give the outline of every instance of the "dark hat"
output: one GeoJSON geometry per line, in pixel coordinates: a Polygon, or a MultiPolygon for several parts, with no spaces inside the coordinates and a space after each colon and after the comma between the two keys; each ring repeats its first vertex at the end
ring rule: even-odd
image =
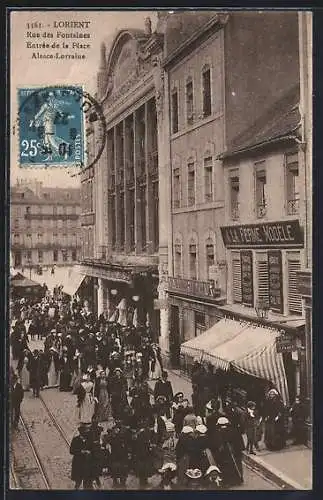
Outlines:
{"type": "Polygon", "coordinates": [[[176,400],[180,397],[184,397],[184,393],[183,392],[179,392],[175,394],[173,399],[176,400]]]}

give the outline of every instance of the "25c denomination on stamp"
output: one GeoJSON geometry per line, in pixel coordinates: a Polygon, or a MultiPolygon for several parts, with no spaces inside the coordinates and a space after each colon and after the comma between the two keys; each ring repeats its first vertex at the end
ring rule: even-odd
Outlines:
{"type": "Polygon", "coordinates": [[[84,93],[82,88],[78,86],[52,86],[54,87],[26,88],[18,88],[19,117],[19,163],[21,167],[36,166],[83,167],[85,160],[84,114],[82,104],[84,93]]]}

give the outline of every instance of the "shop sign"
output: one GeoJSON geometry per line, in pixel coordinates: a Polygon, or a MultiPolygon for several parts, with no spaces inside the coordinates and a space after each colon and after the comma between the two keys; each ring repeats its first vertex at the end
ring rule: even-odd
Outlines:
{"type": "Polygon", "coordinates": [[[252,248],[285,247],[303,247],[304,243],[304,236],[298,220],[292,221],[283,221],[267,223],[252,224],[248,225],[226,226],[220,227],[224,244],[228,248],[236,248],[247,247],[252,248]]]}
{"type": "Polygon", "coordinates": [[[253,307],[254,298],[253,291],[253,260],[252,251],[241,251],[240,255],[241,257],[241,283],[242,303],[251,307],[253,307]]]}
{"type": "Polygon", "coordinates": [[[295,339],[294,338],[287,335],[283,335],[276,338],[276,349],[277,353],[283,353],[292,352],[296,350],[297,350],[296,343],[295,339]]]}
{"type": "Polygon", "coordinates": [[[283,312],[283,287],[282,264],[282,258],[280,250],[272,250],[268,252],[268,270],[269,292],[269,307],[274,311],[278,312],[282,314],[283,312]]]}
{"type": "Polygon", "coordinates": [[[163,309],[167,309],[168,305],[168,301],[165,299],[154,299],[154,309],[157,310],[163,309]]]}

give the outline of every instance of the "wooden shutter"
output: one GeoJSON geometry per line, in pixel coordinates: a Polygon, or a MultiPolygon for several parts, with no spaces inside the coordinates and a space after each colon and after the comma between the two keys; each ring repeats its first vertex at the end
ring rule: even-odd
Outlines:
{"type": "Polygon", "coordinates": [[[232,294],[233,302],[236,303],[241,303],[242,299],[241,286],[241,266],[240,253],[238,252],[236,253],[232,253],[232,294]]]}
{"type": "Polygon", "coordinates": [[[258,284],[257,295],[258,302],[264,302],[269,303],[269,288],[268,271],[268,267],[267,254],[257,254],[257,280],[258,284]]]}
{"type": "Polygon", "coordinates": [[[300,261],[295,259],[288,259],[287,270],[288,268],[288,309],[289,313],[302,314],[302,305],[301,296],[298,289],[297,276],[297,272],[300,271],[301,266],[300,265],[300,261]]]}

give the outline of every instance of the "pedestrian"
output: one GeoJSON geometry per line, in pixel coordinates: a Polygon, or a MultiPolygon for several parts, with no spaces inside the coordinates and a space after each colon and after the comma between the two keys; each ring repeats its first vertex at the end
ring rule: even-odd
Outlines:
{"type": "Polygon", "coordinates": [[[93,475],[94,481],[97,487],[101,489],[101,481],[100,477],[102,473],[103,465],[103,451],[101,445],[101,435],[103,431],[103,427],[94,420],[91,425],[90,431],[92,434],[92,457],[93,475]]]}
{"type": "Polygon", "coordinates": [[[81,424],[91,424],[92,422],[95,411],[95,403],[96,403],[94,395],[94,385],[90,378],[89,374],[85,373],[82,377],[82,380],[76,392],[77,396],[78,419],[81,424]]]}
{"type": "Polygon", "coordinates": [[[274,387],[268,391],[266,395],[264,412],[265,414],[265,444],[268,450],[274,450],[276,451],[284,448],[286,443],[284,405],[278,392],[274,387]]]}
{"type": "Polygon", "coordinates": [[[256,408],[256,403],[253,401],[248,401],[247,405],[247,409],[245,417],[245,427],[247,438],[247,444],[246,449],[247,453],[255,455],[254,446],[255,448],[257,443],[256,440],[256,435],[258,420],[258,414],[256,408]]]}
{"type": "Polygon", "coordinates": [[[83,489],[93,489],[93,481],[94,479],[92,449],[93,451],[92,440],[92,434],[90,431],[90,427],[85,425],[81,425],[78,427],[79,435],[73,437],[70,447],[70,452],[73,456],[72,463],[71,479],[75,482],[75,489],[80,489],[83,482],[83,489]]]}
{"type": "Polygon", "coordinates": [[[12,378],[11,393],[11,410],[12,424],[15,429],[17,429],[20,416],[20,409],[24,396],[24,391],[17,374],[13,374],[12,378]]]}
{"type": "Polygon", "coordinates": [[[72,361],[68,355],[67,350],[68,349],[64,346],[62,350],[62,354],[59,363],[60,373],[59,390],[64,392],[68,392],[72,390],[71,384],[72,374],[73,370],[72,361]]]}
{"type": "Polygon", "coordinates": [[[104,422],[109,420],[112,415],[110,401],[109,397],[107,376],[104,370],[102,368],[98,375],[96,383],[94,392],[96,397],[98,401],[95,414],[95,417],[98,422],[104,422]]]}
{"type": "Polygon", "coordinates": [[[110,460],[109,471],[113,480],[113,486],[118,489],[125,489],[126,485],[126,482],[129,470],[129,464],[130,444],[131,436],[130,432],[122,422],[121,420],[116,420],[115,425],[105,439],[109,443],[110,449],[110,460]]]}
{"type": "Polygon", "coordinates": [[[41,384],[42,365],[42,361],[39,355],[39,352],[36,348],[33,352],[33,354],[30,359],[30,384],[33,391],[34,398],[35,397],[39,397],[41,384]]]}
{"type": "Polygon", "coordinates": [[[162,377],[156,382],[154,390],[154,396],[155,402],[159,396],[164,396],[166,399],[166,403],[167,409],[166,414],[169,419],[171,415],[171,414],[170,410],[173,399],[173,390],[171,382],[168,379],[168,373],[165,369],[162,372],[162,377]]]}
{"type": "Polygon", "coordinates": [[[59,356],[57,351],[54,347],[50,347],[46,357],[47,357],[46,363],[47,369],[48,387],[56,387],[58,386],[59,374],[59,356]]]}
{"type": "Polygon", "coordinates": [[[183,426],[183,422],[184,418],[187,413],[188,405],[189,407],[188,400],[184,400],[184,396],[183,392],[179,392],[175,394],[174,399],[172,406],[173,422],[175,427],[175,431],[176,437],[178,437],[182,430],[183,426]]]}
{"type": "Polygon", "coordinates": [[[112,414],[115,419],[121,418],[124,408],[124,407],[128,405],[127,392],[127,383],[126,379],[123,374],[121,369],[117,367],[108,379],[108,388],[112,410],[112,414]]]}
{"type": "Polygon", "coordinates": [[[290,415],[292,419],[292,434],[294,439],[293,444],[297,445],[300,444],[306,444],[306,431],[305,426],[306,412],[306,408],[299,395],[297,395],[293,404],[290,410],[290,415]]]}
{"type": "Polygon", "coordinates": [[[215,460],[219,467],[222,473],[223,483],[224,486],[228,487],[241,485],[243,482],[242,455],[242,449],[240,435],[236,428],[230,424],[229,420],[225,417],[219,417],[216,428],[216,438],[214,443],[213,441],[213,451],[215,460]]]}
{"type": "Polygon", "coordinates": [[[31,354],[29,350],[23,350],[23,355],[18,362],[17,369],[23,390],[27,392],[30,388],[30,356],[31,354]]]}
{"type": "Polygon", "coordinates": [[[133,464],[135,473],[139,480],[140,488],[146,488],[148,485],[148,478],[152,476],[155,473],[154,468],[154,454],[153,452],[155,444],[154,433],[149,426],[146,418],[141,418],[138,423],[138,427],[133,437],[133,444],[132,448],[133,454],[133,464]]]}

